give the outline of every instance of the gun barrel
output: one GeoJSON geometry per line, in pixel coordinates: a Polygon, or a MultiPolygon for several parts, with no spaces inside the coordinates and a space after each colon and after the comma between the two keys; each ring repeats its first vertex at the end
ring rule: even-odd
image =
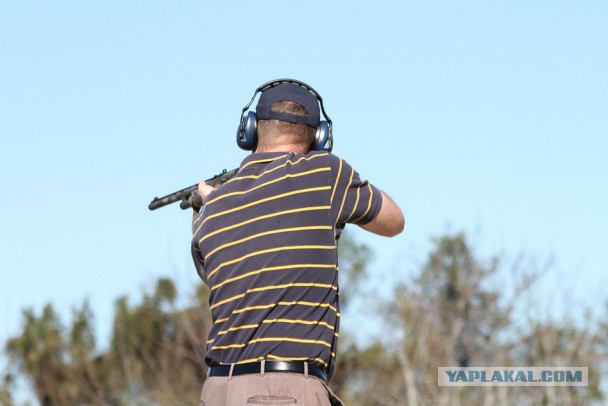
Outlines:
{"type": "MultiPolygon", "coordinates": [[[[191,195],[196,192],[198,188],[198,184],[196,184],[165,196],[160,198],[156,197],[150,202],[148,206],[149,210],[154,210],[176,202],[181,201],[180,208],[185,209],[191,207],[191,195]]],[[[224,169],[221,173],[205,181],[205,182],[214,187],[220,186],[231,178],[237,173],[239,168],[228,171],[224,169]]]]}
{"type": "Polygon", "coordinates": [[[187,197],[197,189],[198,184],[192,186],[170,194],[160,198],[156,197],[152,200],[148,206],[149,210],[154,210],[165,206],[182,200],[187,197]]]}

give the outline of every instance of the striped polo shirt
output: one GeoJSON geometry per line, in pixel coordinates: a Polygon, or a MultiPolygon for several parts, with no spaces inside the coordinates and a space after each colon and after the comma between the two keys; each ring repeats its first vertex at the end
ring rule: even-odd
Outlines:
{"type": "Polygon", "coordinates": [[[204,207],[193,225],[192,252],[196,267],[210,289],[209,301],[213,323],[207,342],[206,363],[240,363],[264,360],[307,360],[319,363],[331,378],[336,353],[339,330],[340,306],[339,300],[337,242],[346,223],[364,224],[372,220],[380,210],[382,199],[379,190],[360,178],[357,172],[345,161],[327,152],[315,151],[305,154],[273,152],[251,154],[242,163],[237,175],[206,197],[204,207]]]}

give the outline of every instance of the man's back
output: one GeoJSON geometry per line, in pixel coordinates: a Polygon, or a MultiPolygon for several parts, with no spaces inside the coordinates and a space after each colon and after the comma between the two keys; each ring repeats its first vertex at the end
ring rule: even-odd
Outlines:
{"type": "Polygon", "coordinates": [[[205,207],[194,226],[193,250],[195,258],[204,265],[204,275],[211,290],[210,301],[214,324],[209,335],[207,362],[238,363],[267,359],[312,361],[318,363],[331,376],[336,350],[339,325],[339,309],[337,251],[337,240],[345,222],[364,223],[374,218],[382,203],[380,192],[359,177],[347,163],[328,153],[316,151],[305,155],[281,152],[255,153],[245,159],[238,174],[230,181],[207,197],[205,207]]]}

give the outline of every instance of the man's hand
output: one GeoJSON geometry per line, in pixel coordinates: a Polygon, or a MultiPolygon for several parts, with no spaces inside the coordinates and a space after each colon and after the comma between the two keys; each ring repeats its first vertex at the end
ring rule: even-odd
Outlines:
{"type": "Polygon", "coordinates": [[[212,191],[217,189],[207,184],[205,181],[200,181],[197,186],[197,191],[193,192],[191,202],[192,200],[193,216],[197,216],[202,208],[205,197],[212,191]]]}
{"type": "Polygon", "coordinates": [[[215,188],[209,185],[204,181],[202,181],[198,183],[198,192],[202,200],[204,201],[204,200],[215,188]]]}

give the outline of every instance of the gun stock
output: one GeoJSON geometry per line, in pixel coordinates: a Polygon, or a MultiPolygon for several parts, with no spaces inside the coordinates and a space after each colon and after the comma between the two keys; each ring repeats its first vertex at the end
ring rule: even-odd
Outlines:
{"type": "MultiPolygon", "coordinates": [[[[200,207],[202,202],[198,193],[198,184],[196,184],[160,198],[156,197],[152,200],[148,206],[149,210],[155,210],[173,203],[180,201],[180,208],[185,209],[192,207],[200,207]]],[[[238,168],[228,171],[224,169],[221,173],[205,181],[208,184],[214,187],[217,187],[228,181],[231,178],[238,172],[238,168]]]]}

